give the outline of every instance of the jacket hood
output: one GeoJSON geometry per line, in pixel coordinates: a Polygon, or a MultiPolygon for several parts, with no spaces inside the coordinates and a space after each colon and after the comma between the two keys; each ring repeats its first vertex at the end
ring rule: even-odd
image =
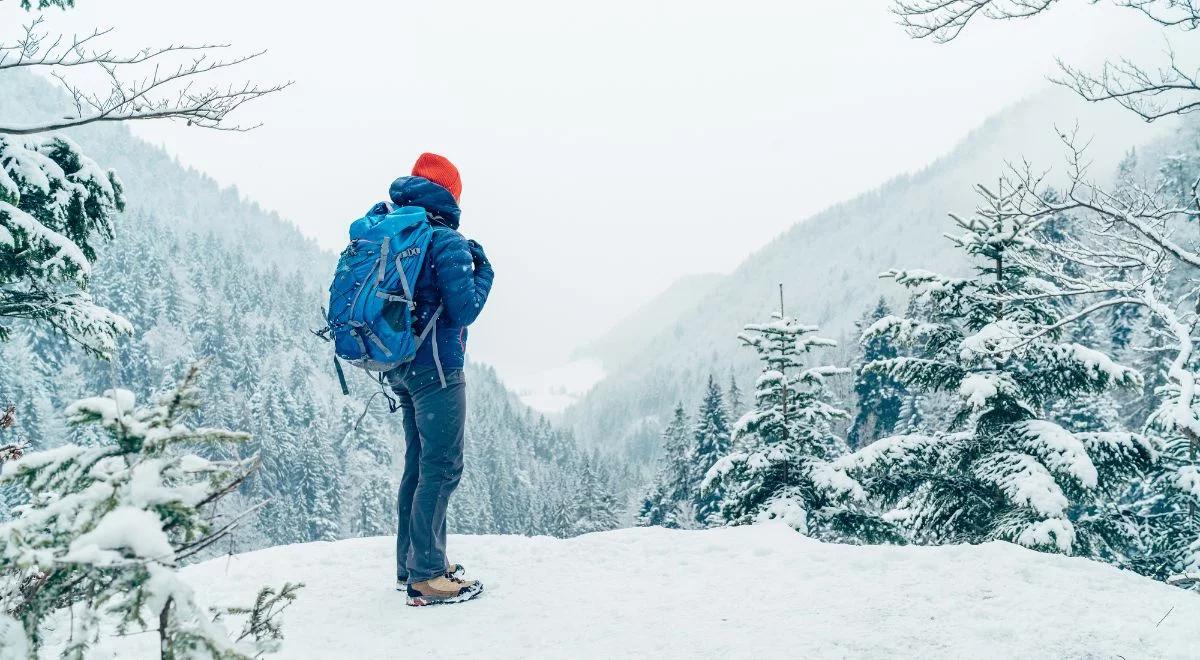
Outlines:
{"type": "Polygon", "coordinates": [[[395,180],[390,186],[389,195],[392,202],[399,206],[418,206],[425,209],[432,222],[443,225],[455,230],[459,227],[461,211],[452,194],[446,188],[423,177],[417,176],[404,176],[395,180]]]}

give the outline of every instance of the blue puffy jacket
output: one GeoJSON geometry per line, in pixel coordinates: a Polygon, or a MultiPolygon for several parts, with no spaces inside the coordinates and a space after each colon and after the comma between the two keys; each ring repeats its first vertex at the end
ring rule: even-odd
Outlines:
{"type": "MultiPolygon", "coordinates": [[[[461,369],[464,365],[468,326],[477,318],[486,303],[494,277],[493,269],[486,259],[476,264],[466,237],[459,233],[460,210],[450,191],[422,177],[406,176],[393,181],[389,193],[392,202],[399,206],[419,206],[425,209],[434,231],[414,293],[416,304],[413,330],[419,335],[426,327],[439,305],[445,305],[436,328],[439,358],[443,369],[461,369]]],[[[419,347],[413,362],[417,367],[434,366],[432,332],[419,347]]]]}

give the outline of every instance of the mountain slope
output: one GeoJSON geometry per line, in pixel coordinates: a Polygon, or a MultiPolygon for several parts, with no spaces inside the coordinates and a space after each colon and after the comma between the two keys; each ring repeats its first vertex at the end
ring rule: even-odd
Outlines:
{"type": "Polygon", "coordinates": [[[1079,124],[1081,136],[1100,135],[1089,151],[1097,175],[1113,171],[1118,160],[1132,146],[1147,143],[1170,126],[1147,126],[1119,108],[1085,104],[1063,90],[1052,90],[999,113],[966,138],[953,152],[918,173],[899,177],[882,187],[794,225],[704,292],[704,303],[693,305],[662,331],[644,336],[623,362],[605,370],[610,374],[564,415],[583,442],[609,447],[639,447],[656,440],[661,423],[675,403],[696,401],[705,378],[714,371],[723,380],[728,369],[735,369],[744,387],[753,381],[756,368],[750,351],[741,349],[735,337],[745,323],[764,320],[779,307],[777,283],[784,282],[788,314],[821,326],[823,336],[848,337],[854,323],[881,294],[897,299],[900,291],[879,282],[878,273],[893,267],[932,268],[952,273],[965,267],[962,257],[942,235],[953,227],[946,213],[969,214],[977,203],[974,185],[997,179],[1007,160],[1027,159],[1038,167],[1063,167],[1063,149],[1053,127],[1079,124]]]}
{"type": "MultiPolygon", "coordinates": [[[[592,534],[564,541],[544,537],[472,536],[451,538],[452,557],[483,579],[488,590],[480,599],[463,605],[410,609],[392,588],[392,539],[380,538],[281,547],[215,560],[185,569],[184,576],[214,602],[248,602],[260,584],[305,581],[297,603],[283,614],[285,639],[280,656],[294,660],[341,657],[363,660],[417,656],[493,658],[540,657],[606,658],[631,657],[813,658],[970,657],[1070,658],[1190,658],[1200,644],[1200,596],[1095,562],[1033,552],[1005,543],[945,547],[846,546],[816,542],[777,524],[689,532],[650,527],[592,534]]],[[[112,640],[111,657],[149,657],[156,641],[148,634],[112,640]]]]}
{"type": "Polygon", "coordinates": [[[647,338],[658,334],[674,331],[679,318],[702,301],[715,284],[722,280],[722,274],[698,274],[683,277],[673,283],[665,290],[620,320],[602,336],[575,351],[574,358],[598,357],[609,370],[626,362],[640,350],[647,338]]]}
{"type": "MultiPolygon", "coordinates": [[[[314,241],[302,235],[294,225],[242,196],[236,187],[221,188],[214,179],[199,171],[182,165],[162,148],[135,137],[126,126],[118,124],[94,124],[62,132],[82,146],[87,154],[104,168],[115,170],[124,184],[127,206],[125,216],[152,215],[166,219],[174,230],[214,236],[224,242],[252,250],[254,266],[274,265],[287,271],[297,271],[311,283],[325,285],[324,280],[333,267],[335,255],[319,249],[314,241]]],[[[13,124],[60,114],[65,106],[63,94],[43,78],[20,71],[7,71],[0,81],[0,115],[13,124]]],[[[264,154],[263,165],[270,166],[271,157],[264,154]]]]}

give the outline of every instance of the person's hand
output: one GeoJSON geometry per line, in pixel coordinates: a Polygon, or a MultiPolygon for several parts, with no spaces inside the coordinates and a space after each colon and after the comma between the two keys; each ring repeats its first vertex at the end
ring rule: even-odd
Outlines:
{"type": "Polygon", "coordinates": [[[469,238],[468,243],[469,249],[476,267],[491,265],[481,245],[476,241],[469,238]]]}

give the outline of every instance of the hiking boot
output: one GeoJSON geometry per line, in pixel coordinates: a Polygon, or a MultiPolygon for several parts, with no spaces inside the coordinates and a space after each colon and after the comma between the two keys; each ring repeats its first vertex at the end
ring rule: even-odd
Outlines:
{"type": "MultiPolygon", "coordinates": [[[[445,576],[449,578],[463,578],[466,573],[465,567],[460,564],[450,564],[447,568],[445,576]]],[[[404,578],[397,578],[396,589],[398,591],[406,591],[407,587],[407,580],[404,578]]]]}
{"type": "Polygon", "coordinates": [[[461,603],[474,598],[481,594],[483,590],[483,584],[477,581],[468,581],[445,576],[439,576],[429,580],[408,585],[407,590],[407,606],[421,606],[441,604],[461,603]]]}

